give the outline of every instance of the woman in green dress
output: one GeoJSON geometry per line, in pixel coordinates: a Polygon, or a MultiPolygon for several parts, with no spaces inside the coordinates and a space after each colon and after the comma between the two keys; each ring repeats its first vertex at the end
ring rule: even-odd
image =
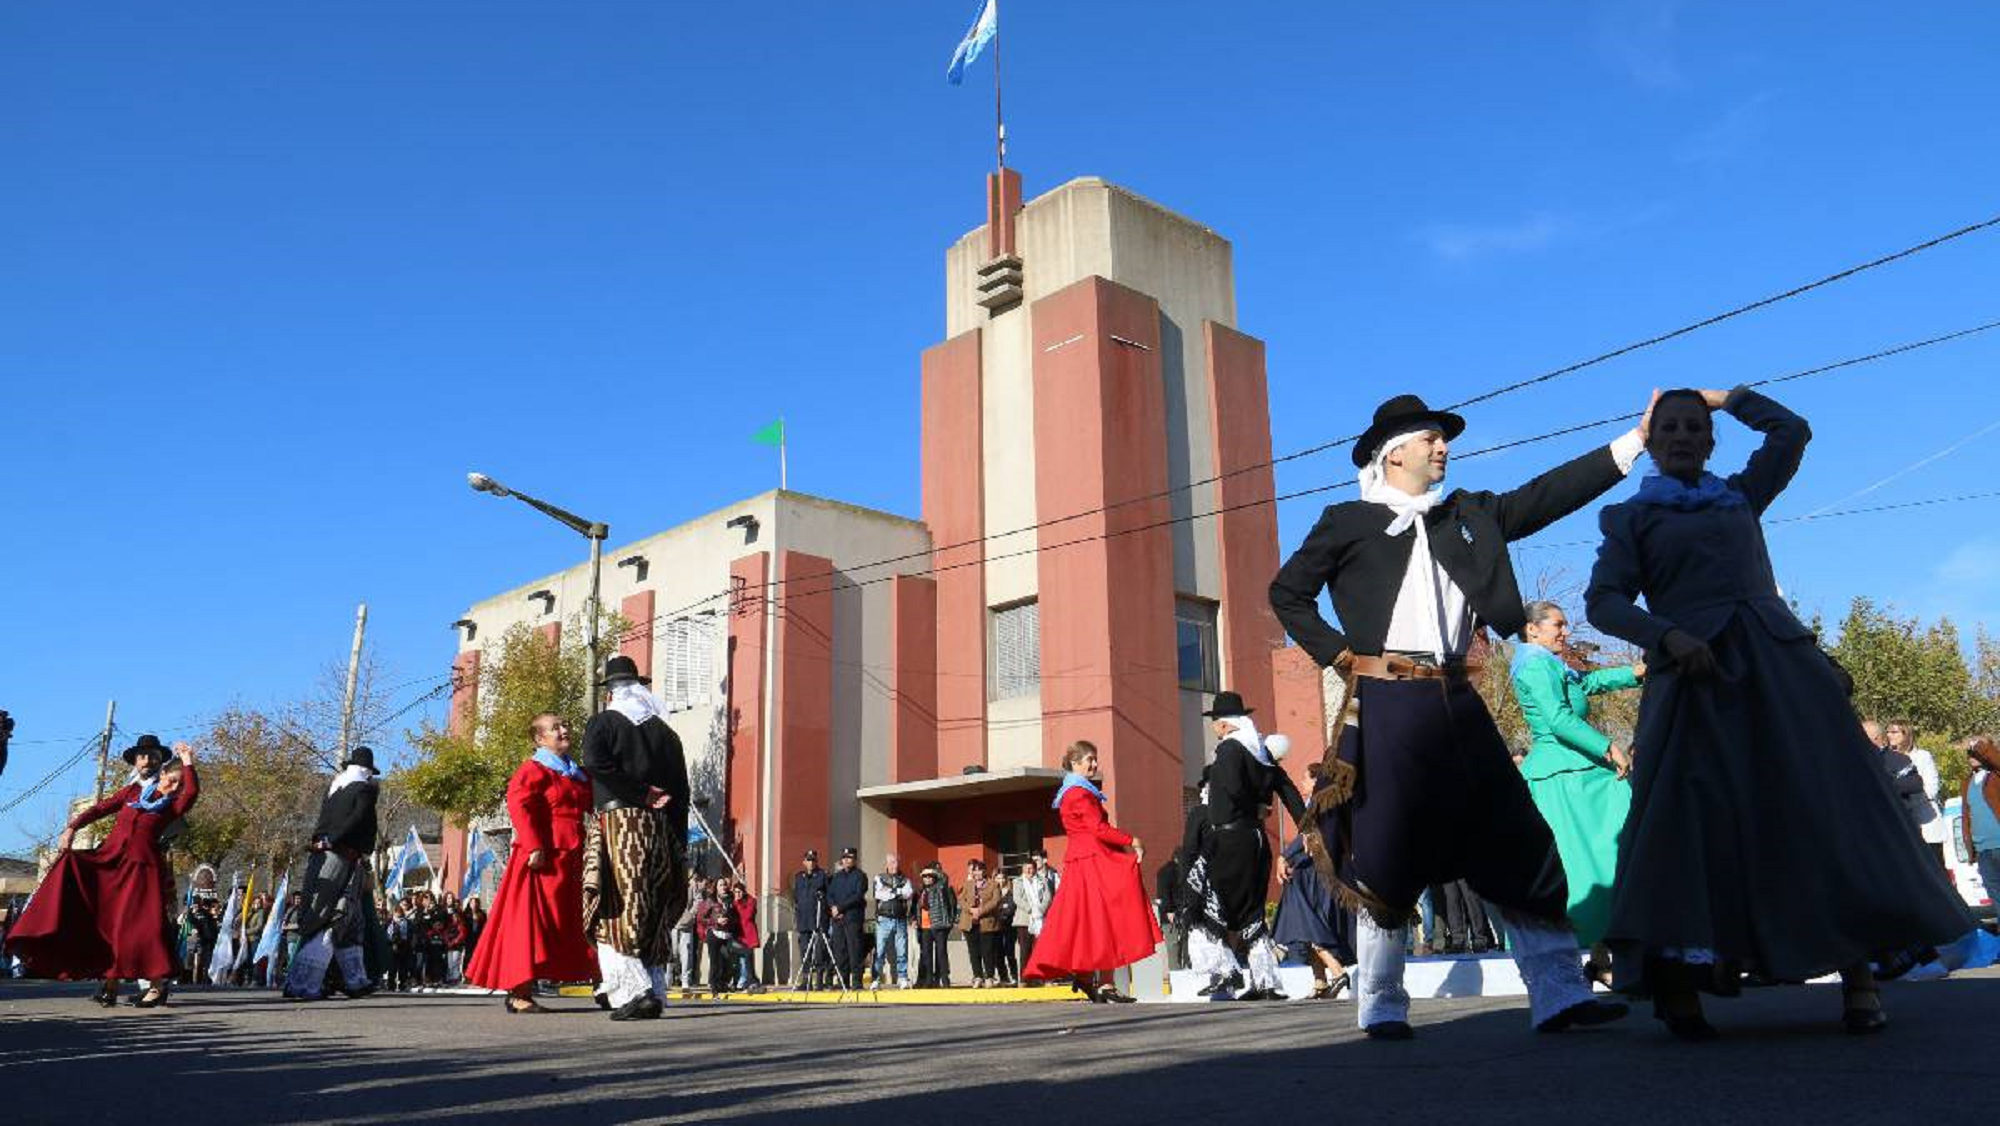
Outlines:
{"type": "MultiPolygon", "coordinates": [[[[1600,943],[1609,921],[1619,838],[1632,800],[1628,777],[1632,764],[1629,751],[1587,723],[1592,695],[1638,687],[1646,672],[1643,664],[1578,673],[1564,662],[1571,631],[1563,609],[1551,602],[1537,601],[1526,604],[1527,623],[1511,664],[1513,685],[1534,742],[1521,766],[1534,801],[1552,831],[1567,878],[1569,916],[1580,946],[1593,947],[1600,943]]],[[[1593,967],[1601,977],[1606,969],[1599,951],[1593,967]]]]}

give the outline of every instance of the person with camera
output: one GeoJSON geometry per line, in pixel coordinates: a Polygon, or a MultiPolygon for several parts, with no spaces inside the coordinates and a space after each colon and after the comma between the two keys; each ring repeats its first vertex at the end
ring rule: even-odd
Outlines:
{"type": "Polygon", "coordinates": [[[282,994],[289,1000],[314,1001],[321,999],[329,965],[337,961],[344,994],[355,998],[375,991],[366,970],[361,942],[364,936],[364,905],[369,895],[366,859],[376,846],[378,781],[371,747],[355,747],[332,780],[311,834],[300,916],[300,947],[287,973],[282,994]]]}
{"type": "Polygon", "coordinates": [[[828,933],[829,916],[827,897],[829,874],[820,866],[817,850],[809,848],[803,853],[800,871],[795,875],[791,890],[799,961],[799,985],[805,991],[828,988],[831,983],[830,944],[828,933]]]}
{"type": "Polygon", "coordinates": [[[949,937],[959,918],[959,906],[956,895],[940,865],[934,860],[920,872],[920,884],[915,897],[920,951],[917,984],[919,988],[949,988],[951,984],[949,949],[949,937]]]}
{"type": "Polygon", "coordinates": [[[704,903],[713,896],[713,885],[708,878],[692,875],[689,882],[690,891],[688,904],[675,924],[675,931],[678,983],[683,989],[695,989],[699,987],[701,958],[705,945],[700,935],[699,916],[704,903]]]}
{"type": "Polygon", "coordinates": [[[713,895],[702,900],[697,908],[697,926],[706,947],[709,961],[709,989],[717,997],[740,987],[757,989],[747,973],[748,952],[758,943],[754,928],[754,899],[737,895],[732,879],[721,877],[715,881],[713,895]]]}
{"type": "Polygon", "coordinates": [[[858,869],[858,851],[851,846],[842,851],[835,871],[827,881],[828,926],[831,952],[843,989],[859,990],[863,955],[863,925],[869,889],[869,877],[858,869]]]}
{"type": "Polygon", "coordinates": [[[883,871],[873,880],[873,895],[876,902],[875,950],[873,972],[877,986],[889,981],[906,990],[912,984],[908,974],[908,945],[911,909],[916,887],[901,873],[898,855],[891,853],[885,857],[883,871]]]}

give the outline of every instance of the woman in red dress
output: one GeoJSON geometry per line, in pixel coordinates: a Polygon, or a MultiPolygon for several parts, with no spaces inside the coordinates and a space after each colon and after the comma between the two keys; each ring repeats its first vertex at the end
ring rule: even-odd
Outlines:
{"type": "MultiPolygon", "coordinates": [[[[34,975],[69,980],[101,978],[104,984],[93,1000],[108,1007],[114,1004],[120,979],[145,979],[154,983],[134,1004],[150,1008],[165,1002],[164,984],[178,969],[163,923],[169,875],[158,841],[161,831],[192,808],[199,791],[191,746],[180,742],[173,747],[178,759],[144,782],[134,781],[73,818],[58,842],[60,854],[7,941],[34,975]],[[70,850],[76,831],[109,815],[117,818],[105,841],[94,850],[70,850]]],[[[129,763],[143,753],[160,754],[158,738],[145,734],[124,756],[129,763]]]]}
{"type": "Polygon", "coordinates": [[[1097,749],[1087,741],[1077,741],[1066,750],[1063,763],[1066,774],[1053,804],[1059,811],[1069,843],[1060,881],[1029,962],[1020,975],[1025,979],[1071,978],[1074,988],[1096,1003],[1134,1001],[1098,977],[1151,956],[1163,938],[1143,889],[1139,866],[1144,854],[1139,839],[1112,826],[1106,818],[1097,749]]]}
{"type": "Polygon", "coordinates": [[[544,712],[530,726],[538,748],[512,775],[505,796],[515,836],[506,870],[485,929],[464,977],[473,984],[508,993],[503,1002],[510,1013],[547,1012],[532,999],[535,981],[596,982],[599,963],[584,931],[582,896],[583,821],[592,809],[592,788],[588,775],[569,758],[570,732],[560,716],[544,712]]]}

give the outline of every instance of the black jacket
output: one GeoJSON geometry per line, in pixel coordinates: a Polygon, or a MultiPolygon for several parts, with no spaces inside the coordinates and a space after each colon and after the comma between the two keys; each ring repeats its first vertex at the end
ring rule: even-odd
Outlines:
{"type": "Polygon", "coordinates": [[[795,929],[802,932],[826,930],[828,920],[826,908],[828,900],[829,874],[825,869],[816,868],[809,872],[802,871],[795,875],[792,886],[792,895],[795,911],[795,929]]]}
{"type": "Polygon", "coordinates": [[[672,797],[665,810],[676,826],[679,839],[685,840],[689,818],[690,785],[681,742],[673,730],[656,715],[638,726],[621,713],[607,710],[591,718],[586,727],[581,762],[593,780],[594,808],[601,810],[617,805],[626,808],[645,808],[648,787],[658,787],[672,797]]]}
{"type": "Polygon", "coordinates": [[[1263,765],[1237,739],[1222,740],[1218,746],[1215,759],[1208,772],[1207,817],[1211,826],[1250,824],[1262,826],[1263,806],[1275,796],[1283,803],[1296,825],[1304,823],[1305,803],[1292,780],[1280,767],[1263,765]]]}
{"type": "Polygon", "coordinates": [[[373,852],[377,841],[377,813],[378,784],[373,780],[345,786],[325,798],[311,834],[312,840],[325,839],[333,850],[349,853],[367,854],[373,852]]]}
{"type": "Polygon", "coordinates": [[[870,884],[868,875],[857,868],[846,872],[836,870],[827,877],[826,892],[828,902],[840,909],[842,918],[860,918],[864,916],[870,884]]]}
{"type": "MultiPolygon", "coordinates": [[[[1270,585],[1269,601],[1288,634],[1322,666],[1331,665],[1344,649],[1360,655],[1381,655],[1416,538],[1414,527],[1393,538],[1384,533],[1394,516],[1386,506],[1357,500],[1330,506],[1270,585]],[[1334,611],[1344,630],[1325,622],[1316,607],[1319,592],[1330,586],[1334,611]]],[[[1525,626],[1523,603],[1506,544],[1526,537],[1586,505],[1624,478],[1608,446],[1590,452],[1505,493],[1454,491],[1426,515],[1426,528],[1434,559],[1465,595],[1478,620],[1508,637],[1525,626]]]]}

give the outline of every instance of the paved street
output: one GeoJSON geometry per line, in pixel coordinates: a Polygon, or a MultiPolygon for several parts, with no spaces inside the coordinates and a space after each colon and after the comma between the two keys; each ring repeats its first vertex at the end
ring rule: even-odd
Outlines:
{"type": "Polygon", "coordinates": [[[188,992],[172,1010],[104,1012],[86,1001],[86,988],[21,982],[0,985],[0,1063],[7,1121],[288,1122],[698,1122],[1121,1123],[1274,1121],[1557,1122],[1627,1125],[1661,1122],[1990,1123],[1991,1039],[2000,1010],[2000,970],[1885,989],[1895,1025],[1883,1037],[1854,1039],[1832,1030],[1838,993],[1829,987],[1762,990],[1710,1009],[1727,1040],[1696,1047],[1671,1042],[1643,1012],[1610,1029],[1557,1037],[1530,1036],[1519,1000],[1433,1002],[1420,1006],[1415,1044],[1370,1044],[1353,1031],[1351,1004],[1090,1007],[1086,1005],[898,1006],[682,1005],[657,1022],[615,1026],[583,1002],[564,1000],[561,1015],[508,1018],[493,999],[395,996],[298,1008],[263,992],[188,992]],[[838,1119],[800,1113],[840,1108],[838,1119]]]}

